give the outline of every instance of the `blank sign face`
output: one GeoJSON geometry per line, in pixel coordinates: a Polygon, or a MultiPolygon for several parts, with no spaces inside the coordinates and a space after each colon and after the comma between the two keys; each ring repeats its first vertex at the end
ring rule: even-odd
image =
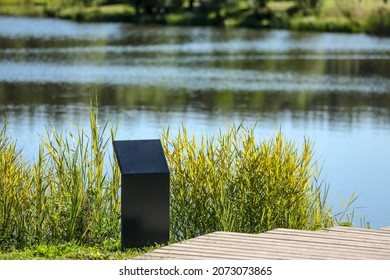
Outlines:
{"type": "Polygon", "coordinates": [[[157,173],[169,173],[168,165],[167,164],[164,153],[161,143],[159,139],[154,139],[150,140],[139,140],[117,141],[113,141],[114,148],[122,174],[134,174],[157,173]]]}

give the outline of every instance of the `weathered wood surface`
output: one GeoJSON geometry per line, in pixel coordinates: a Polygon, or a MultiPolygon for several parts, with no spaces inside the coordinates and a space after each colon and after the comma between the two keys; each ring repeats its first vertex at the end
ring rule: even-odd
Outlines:
{"type": "Polygon", "coordinates": [[[228,259],[318,259],[329,259],[333,260],[342,259],[350,259],[348,260],[361,259],[369,260],[377,259],[390,260],[390,227],[381,228],[376,230],[344,227],[336,227],[318,231],[312,231],[285,229],[276,229],[260,234],[250,234],[226,232],[215,232],[164,247],[137,257],[136,259],[228,259]]]}

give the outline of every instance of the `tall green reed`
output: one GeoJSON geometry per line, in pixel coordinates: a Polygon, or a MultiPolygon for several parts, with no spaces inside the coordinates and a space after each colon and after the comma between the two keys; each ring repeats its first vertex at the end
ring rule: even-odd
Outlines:
{"type": "Polygon", "coordinates": [[[16,149],[16,143],[11,140],[6,134],[6,124],[4,124],[0,134],[0,220],[0,242],[24,243],[27,237],[26,236],[29,232],[28,222],[31,212],[31,202],[29,200],[24,203],[24,197],[29,195],[28,190],[30,183],[24,179],[29,176],[27,167],[21,156],[21,151],[16,149]]]}
{"type": "Polygon", "coordinates": [[[273,139],[256,142],[254,135],[255,126],[247,128],[242,123],[238,126],[229,126],[225,132],[220,131],[216,137],[203,137],[198,141],[182,127],[176,137],[171,137],[169,128],[164,131],[162,136],[164,148],[171,171],[171,238],[178,240],[189,238],[209,232],[224,230],[242,232],[257,233],[279,227],[315,230],[333,225],[334,220],[326,203],[327,195],[327,188],[319,178],[319,169],[313,158],[312,144],[305,140],[300,150],[291,142],[284,139],[280,131],[273,139]]]}
{"type": "Polygon", "coordinates": [[[120,232],[120,209],[119,188],[120,172],[112,156],[107,155],[108,146],[115,137],[116,128],[108,128],[109,120],[99,127],[97,117],[97,110],[92,104],[89,117],[90,123],[90,133],[75,125],[75,131],[57,132],[54,128],[46,131],[46,135],[42,136],[37,162],[32,165],[23,159],[20,151],[16,150],[16,143],[6,136],[6,124],[0,133],[0,171],[2,175],[0,182],[0,248],[18,248],[43,243],[54,244],[64,242],[81,242],[85,244],[95,244],[111,238],[117,240],[120,232]]]}

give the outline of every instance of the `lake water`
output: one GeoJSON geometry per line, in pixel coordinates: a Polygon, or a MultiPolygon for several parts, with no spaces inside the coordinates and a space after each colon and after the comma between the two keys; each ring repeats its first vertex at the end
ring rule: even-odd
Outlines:
{"type": "Polygon", "coordinates": [[[260,139],[272,137],[280,128],[288,139],[301,144],[305,137],[315,142],[316,159],[323,164],[323,176],[330,185],[329,202],[337,212],[342,209],[340,199],[346,203],[353,192],[360,195],[355,204],[355,222],[359,227],[361,218],[367,218],[374,228],[390,225],[390,38],[372,37],[362,34],[297,33],[286,31],[263,31],[247,29],[188,28],[145,26],[135,26],[123,24],[80,24],[61,20],[0,17],[0,118],[2,123],[8,117],[8,131],[23,149],[28,158],[36,157],[40,134],[44,134],[45,128],[70,129],[72,121],[81,126],[87,126],[90,94],[97,94],[99,101],[99,117],[101,121],[109,117],[113,123],[119,122],[118,139],[138,139],[159,138],[162,129],[169,124],[174,132],[182,123],[197,136],[203,133],[212,134],[226,127],[226,121],[239,122],[243,120],[249,126],[258,121],[256,136],[260,139]]]}

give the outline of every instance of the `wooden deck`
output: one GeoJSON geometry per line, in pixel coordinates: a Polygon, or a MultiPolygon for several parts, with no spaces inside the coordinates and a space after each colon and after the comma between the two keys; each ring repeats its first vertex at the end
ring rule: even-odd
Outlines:
{"type": "Polygon", "coordinates": [[[164,247],[137,257],[136,259],[191,259],[195,260],[216,259],[285,259],[289,260],[308,259],[312,259],[323,260],[327,259],[336,260],[344,259],[353,260],[361,259],[368,260],[380,259],[385,260],[390,260],[390,227],[381,228],[376,230],[344,227],[336,227],[320,231],[311,231],[284,229],[276,229],[260,234],[249,234],[226,232],[215,232],[164,247]]]}

